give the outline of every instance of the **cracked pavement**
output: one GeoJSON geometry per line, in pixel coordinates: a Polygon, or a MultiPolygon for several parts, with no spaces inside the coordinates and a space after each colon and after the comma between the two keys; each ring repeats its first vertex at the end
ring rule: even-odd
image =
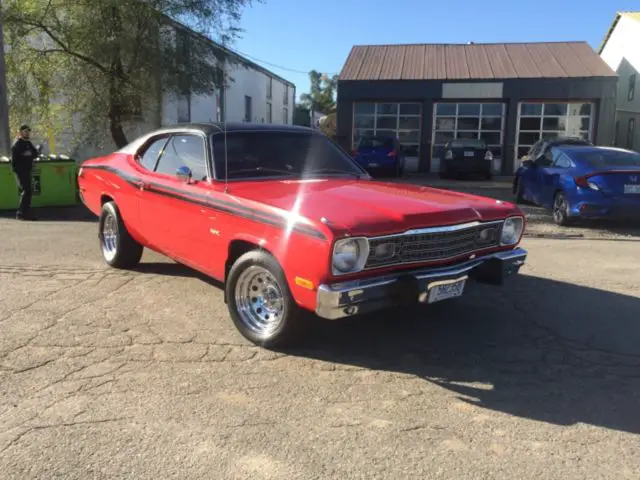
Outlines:
{"type": "Polygon", "coordinates": [[[46,221],[29,224],[0,219],[3,247],[0,251],[0,467],[3,478],[231,478],[236,479],[385,478],[552,478],[640,478],[640,294],[639,241],[619,239],[525,239],[530,256],[521,276],[503,289],[472,285],[466,297],[424,309],[395,311],[369,317],[314,325],[306,343],[286,352],[273,352],[250,345],[233,328],[217,284],[156,254],[146,252],[139,270],[131,272],[114,271],[102,264],[94,222],[46,221]]]}

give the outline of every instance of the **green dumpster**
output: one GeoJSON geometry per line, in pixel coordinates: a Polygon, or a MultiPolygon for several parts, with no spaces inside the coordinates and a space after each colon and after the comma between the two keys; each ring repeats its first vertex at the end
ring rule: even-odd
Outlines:
{"type": "Polygon", "coordinates": [[[17,207],[19,199],[17,184],[14,174],[11,168],[11,164],[8,158],[6,160],[0,159],[0,210],[15,210],[17,207]]]}
{"type": "MultiPolygon", "coordinates": [[[[67,157],[41,156],[34,164],[32,175],[32,185],[33,190],[31,206],[35,208],[40,207],[75,205],[78,201],[77,176],[78,167],[75,161],[67,157]]],[[[17,208],[20,192],[9,162],[0,164],[0,209],[13,209],[17,208]]]]}

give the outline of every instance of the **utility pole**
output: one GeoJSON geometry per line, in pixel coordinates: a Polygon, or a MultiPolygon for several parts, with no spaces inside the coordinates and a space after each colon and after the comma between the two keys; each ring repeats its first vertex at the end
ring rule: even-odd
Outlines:
{"type": "Polygon", "coordinates": [[[8,155],[10,151],[10,147],[9,116],[8,111],[7,88],[5,65],[3,27],[2,6],[2,0],[0,0],[0,155],[8,155]]]}

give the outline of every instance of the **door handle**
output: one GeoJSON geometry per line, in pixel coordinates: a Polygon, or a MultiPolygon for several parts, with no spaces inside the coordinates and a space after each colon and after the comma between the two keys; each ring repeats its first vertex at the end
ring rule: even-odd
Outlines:
{"type": "Polygon", "coordinates": [[[141,180],[133,180],[132,183],[133,185],[141,190],[147,189],[149,185],[145,182],[141,180]]]}

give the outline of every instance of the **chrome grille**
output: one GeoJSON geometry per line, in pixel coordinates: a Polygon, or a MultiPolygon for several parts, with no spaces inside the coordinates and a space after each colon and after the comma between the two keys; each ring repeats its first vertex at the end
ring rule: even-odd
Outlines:
{"type": "Polygon", "coordinates": [[[372,238],[369,239],[370,253],[365,268],[373,268],[396,264],[434,261],[443,260],[466,254],[470,254],[478,250],[499,246],[502,222],[496,222],[463,224],[447,227],[428,228],[420,230],[413,230],[403,234],[372,238]],[[482,240],[481,233],[484,229],[488,231],[490,236],[489,240],[482,240]],[[389,256],[390,251],[394,252],[393,256],[389,256]],[[384,250],[388,251],[386,255],[382,254],[384,250]]]}

